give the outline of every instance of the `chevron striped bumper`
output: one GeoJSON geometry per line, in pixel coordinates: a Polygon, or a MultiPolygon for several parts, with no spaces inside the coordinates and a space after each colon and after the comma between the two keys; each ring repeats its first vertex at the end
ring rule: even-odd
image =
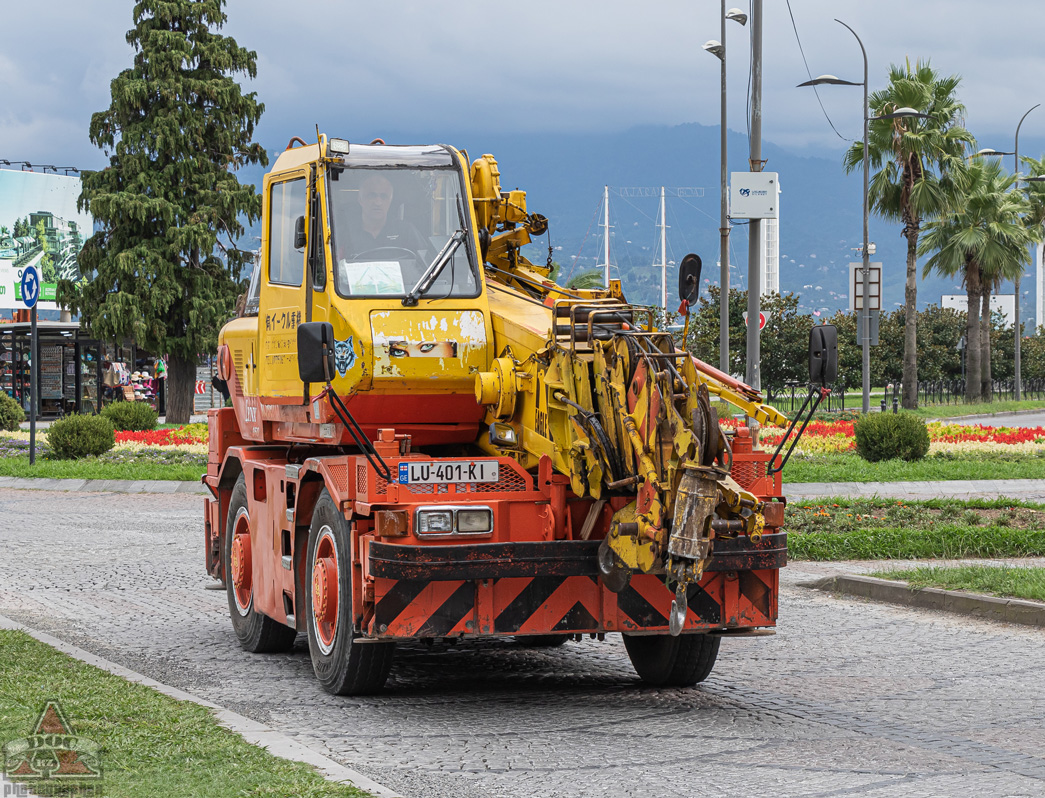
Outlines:
{"type": "MultiPolygon", "coordinates": [[[[416,546],[371,542],[368,553],[369,571],[375,582],[374,610],[363,632],[375,639],[612,632],[659,633],[667,631],[672,594],[659,576],[636,574],[622,593],[609,592],[598,580],[595,559],[598,541],[556,541],[416,546]]],[[[701,583],[690,587],[684,631],[739,630],[775,625],[777,613],[778,569],[786,563],[786,533],[767,534],[756,544],[747,539],[716,540],[712,562],[701,583]]]]}

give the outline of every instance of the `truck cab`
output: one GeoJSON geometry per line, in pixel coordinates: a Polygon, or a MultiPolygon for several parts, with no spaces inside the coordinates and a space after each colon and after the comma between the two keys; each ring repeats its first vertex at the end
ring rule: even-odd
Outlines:
{"type": "Polygon", "coordinates": [[[223,328],[219,341],[234,403],[246,439],[266,442],[298,436],[312,440],[314,431],[286,426],[313,422],[298,370],[297,328],[308,321],[328,322],[333,326],[336,370],[332,384],[368,435],[375,438],[378,426],[393,426],[419,444],[474,441],[484,412],[474,399],[475,375],[486,369],[492,357],[492,331],[478,248],[470,185],[461,155],[450,146],[361,145],[323,138],[316,144],[290,147],[279,156],[263,183],[263,227],[260,254],[250,283],[245,315],[223,328]],[[426,408],[422,418],[416,411],[420,402],[426,408]]]}

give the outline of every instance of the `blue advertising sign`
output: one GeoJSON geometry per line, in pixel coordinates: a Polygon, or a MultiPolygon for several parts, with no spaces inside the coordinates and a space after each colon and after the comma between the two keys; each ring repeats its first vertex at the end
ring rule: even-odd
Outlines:
{"type": "Polygon", "coordinates": [[[27,308],[33,308],[39,299],[40,295],[40,280],[38,270],[33,266],[24,268],[20,285],[21,299],[27,308]]]}

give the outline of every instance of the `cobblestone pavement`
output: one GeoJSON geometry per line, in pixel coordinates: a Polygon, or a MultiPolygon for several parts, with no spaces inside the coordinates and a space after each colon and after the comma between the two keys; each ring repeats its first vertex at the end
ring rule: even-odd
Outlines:
{"type": "Polygon", "coordinates": [[[824,572],[820,566],[797,564],[784,570],[779,633],[773,637],[725,640],[712,677],[695,689],[652,689],[639,685],[618,637],[528,651],[509,642],[471,643],[444,652],[408,646],[399,652],[387,693],[371,698],[333,698],[317,688],[303,638],[288,655],[257,656],[241,651],[233,640],[224,592],[209,590],[202,559],[201,499],[190,496],[87,494],[0,490],[0,511],[9,521],[0,539],[0,613],[150,676],[257,719],[409,796],[490,797],[764,795],[805,796],[1030,796],[1045,793],[1045,680],[1041,679],[1045,631],[832,597],[795,584],[824,572]]]}

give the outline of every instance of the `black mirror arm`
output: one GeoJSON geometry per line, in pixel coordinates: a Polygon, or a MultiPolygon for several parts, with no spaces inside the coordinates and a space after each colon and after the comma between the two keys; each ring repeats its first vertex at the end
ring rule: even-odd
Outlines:
{"type": "Polygon", "coordinates": [[[351,435],[356,444],[379,475],[389,483],[393,482],[390,468],[380,455],[332,387],[329,385],[317,399],[321,399],[323,395],[329,394],[334,411],[351,435]]]}
{"type": "Polygon", "coordinates": [[[766,474],[770,476],[782,470],[819,405],[824,398],[830,394],[831,389],[822,386],[818,388],[812,387],[802,406],[792,421],[771,458],[766,474]],[[778,465],[774,465],[796,425],[801,418],[810,402],[815,396],[815,401],[809,411],[796,436],[792,441],[785,455],[778,465]]]}

